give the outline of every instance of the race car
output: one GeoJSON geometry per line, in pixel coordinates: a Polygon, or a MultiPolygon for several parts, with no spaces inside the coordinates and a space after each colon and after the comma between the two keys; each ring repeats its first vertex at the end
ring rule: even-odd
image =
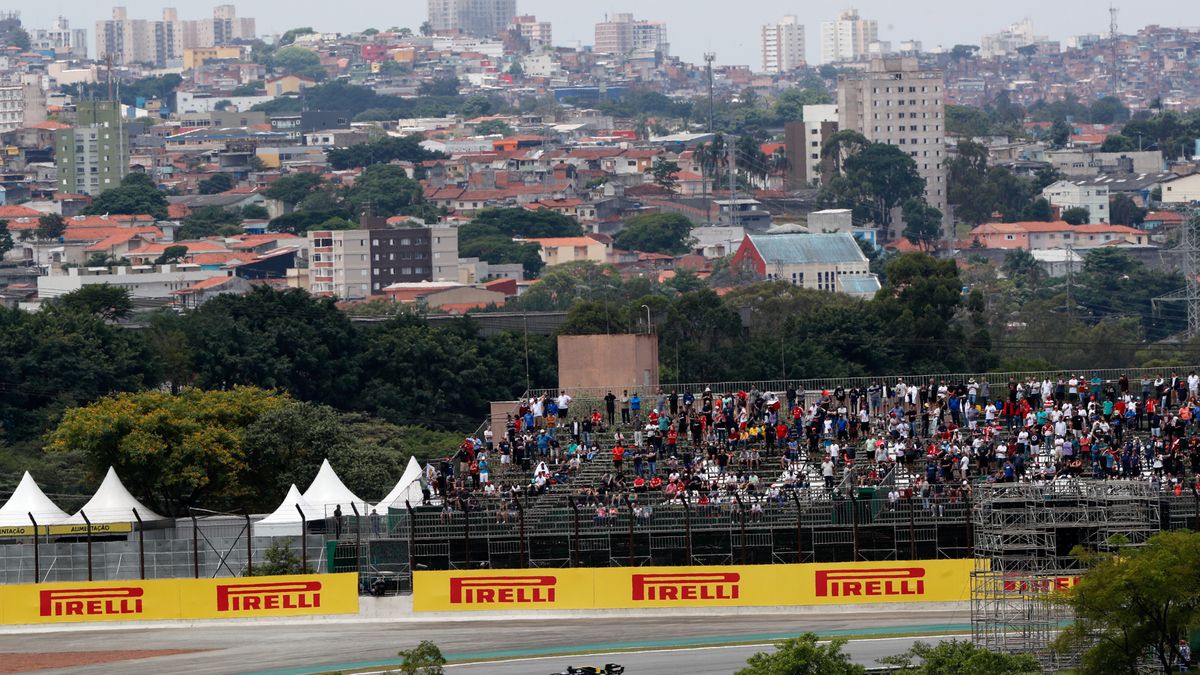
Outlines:
{"type": "Polygon", "coordinates": [[[624,667],[618,664],[606,664],[602,667],[590,666],[570,666],[565,670],[550,675],[622,675],[625,671],[624,667]]]}

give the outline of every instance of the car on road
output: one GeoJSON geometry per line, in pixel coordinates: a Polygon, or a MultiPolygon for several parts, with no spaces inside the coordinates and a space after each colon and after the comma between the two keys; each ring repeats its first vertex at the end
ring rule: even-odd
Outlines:
{"type": "Polygon", "coordinates": [[[622,675],[625,671],[624,667],[618,664],[606,664],[602,667],[592,666],[570,666],[565,670],[550,675],[622,675]]]}

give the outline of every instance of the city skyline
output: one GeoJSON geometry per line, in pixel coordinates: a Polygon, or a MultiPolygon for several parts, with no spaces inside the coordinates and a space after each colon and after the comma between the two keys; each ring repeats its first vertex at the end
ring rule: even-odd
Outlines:
{"type": "MultiPolygon", "coordinates": [[[[896,42],[913,39],[922,41],[926,49],[957,44],[979,44],[982,34],[997,32],[1012,23],[1030,16],[1039,33],[1061,42],[1071,35],[1108,32],[1109,18],[1107,7],[1082,0],[1047,5],[1030,0],[1017,0],[1000,5],[966,6],[941,0],[911,0],[903,4],[878,0],[851,2],[824,0],[808,3],[802,13],[798,13],[795,4],[781,0],[760,0],[750,12],[742,9],[729,16],[720,15],[726,5],[716,0],[649,0],[634,4],[598,4],[582,12],[554,0],[518,0],[518,13],[534,15],[553,24],[555,41],[564,47],[592,44],[595,24],[618,12],[633,12],[638,19],[667,22],[673,54],[691,62],[700,62],[704,51],[716,51],[721,65],[747,65],[757,70],[761,64],[761,25],[780,21],[786,14],[796,14],[806,29],[808,62],[820,63],[820,23],[834,19],[840,11],[854,7],[866,18],[878,21],[880,40],[896,42]]],[[[256,17],[261,34],[281,33],[290,28],[310,25],[319,30],[344,33],[373,27],[382,29],[394,25],[418,28],[426,17],[426,2],[416,0],[380,9],[376,2],[349,0],[336,4],[274,0],[242,0],[235,2],[239,15],[256,17]]],[[[179,7],[181,18],[203,18],[222,0],[190,6],[163,0],[126,0],[120,4],[71,2],[21,8],[22,21],[27,28],[49,27],[58,15],[66,16],[74,26],[87,28],[94,42],[95,21],[110,18],[113,4],[126,6],[131,17],[152,19],[160,16],[163,6],[179,7]]],[[[1131,33],[1146,25],[1200,26],[1200,5],[1181,5],[1163,0],[1150,0],[1122,11],[1119,21],[1122,32],[1131,33]]]]}

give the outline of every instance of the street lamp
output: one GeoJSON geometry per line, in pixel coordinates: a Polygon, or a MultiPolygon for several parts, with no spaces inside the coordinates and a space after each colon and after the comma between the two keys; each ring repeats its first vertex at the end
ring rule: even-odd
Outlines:
{"type": "Polygon", "coordinates": [[[651,334],[651,311],[649,306],[644,304],[640,307],[646,311],[647,323],[647,334],[651,334]]]}

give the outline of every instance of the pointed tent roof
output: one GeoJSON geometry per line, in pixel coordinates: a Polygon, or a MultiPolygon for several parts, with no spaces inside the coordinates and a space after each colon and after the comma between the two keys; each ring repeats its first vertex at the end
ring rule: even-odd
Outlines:
{"type": "Polygon", "coordinates": [[[255,525],[286,524],[301,523],[300,515],[296,508],[298,504],[303,511],[306,520],[320,520],[326,518],[323,510],[315,507],[304,499],[295,484],[292,484],[285,498],[279,507],[272,513],[255,525]]]}
{"type": "Polygon", "coordinates": [[[383,498],[374,508],[377,510],[403,506],[403,502],[407,500],[413,504],[419,504],[424,500],[420,481],[423,471],[415,456],[411,457],[405,470],[400,479],[388,495],[383,498]]]}
{"type": "Polygon", "coordinates": [[[304,500],[321,512],[323,517],[331,514],[336,506],[342,506],[343,515],[351,515],[351,503],[365,507],[365,502],[352,493],[339,478],[327,459],[325,458],[317,475],[303,495],[304,500]]]}
{"type": "Polygon", "coordinates": [[[110,467],[103,481],[91,499],[75,514],[66,520],[64,524],[85,524],[82,514],[86,514],[93,524],[130,522],[135,520],[132,509],[136,508],[144,521],[165,520],[163,516],[156,514],[134,498],[120,480],[114,468],[110,467]]]}
{"type": "Polygon", "coordinates": [[[0,526],[17,526],[32,525],[29,518],[31,512],[40,526],[60,523],[68,518],[68,514],[63,511],[46,496],[34,480],[30,473],[26,471],[16,489],[6,503],[0,509],[0,526]]]}

